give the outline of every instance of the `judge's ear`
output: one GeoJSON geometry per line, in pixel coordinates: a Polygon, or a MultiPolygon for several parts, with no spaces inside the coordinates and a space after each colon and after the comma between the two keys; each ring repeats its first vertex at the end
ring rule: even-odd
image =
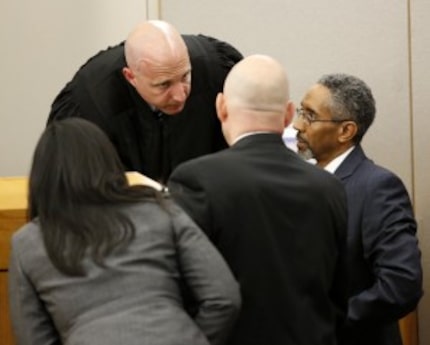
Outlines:
{"type": "Polygon", "coordinates": [[[220,93],[217,94],[216,101],[215,103],[216,107],[217,116],[221,123],[223,123],[227,118],[228,117],[226,103],[224,94],[220,92],[220,93]]]}
{"type": "Polygon", "coordinates": [[[126,66],[127,67],[123,67],[122,72],[122,73],[125,78],[131,85],[135,87],[135,78],[134,74],[130,68],[126,66]]]}
{"type": "Polygon", "coordinates": [[[341,126],[339,126],[339,133],[338,138],[339,142],[344,143],[352,141],[356,135],[358,131],[358,129],[357,124],[353,121],[345,121],[341,123],[341,126]]]}
{"type": "Polygon", "coordinates": [[[284,120],[284,126],[287,127],[292,121],[294,117],[295,111],[295,106],[293,102],[292,101],[288,101],[286,105],[286,110],[284,120]]]}

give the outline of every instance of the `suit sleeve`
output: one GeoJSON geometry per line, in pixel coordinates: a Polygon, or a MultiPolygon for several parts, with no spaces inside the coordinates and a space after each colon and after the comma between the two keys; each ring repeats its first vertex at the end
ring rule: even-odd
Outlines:
{"type": "Polygon", "coordinates": [[[238,314],[241,302],[240,298],[239,287],[225,261],[205,235],[183,211],[178,209],[174,221],[180,269],[186,283],[198,305],[194,320],[209,340],[211,344],[216,345],[224,343],[238,314]]]}
{"type": "Polygon", "coordinates": [[[389,173],[385,173],[381,176],[372,178],[364,205],[362,221],[362,239],[364,255],[374,277],[374,283],[369,288],[350,298],[348,318],[351,322],[365,320],[370,321],[375,320],[394,321],[413,311],[422,295],[422,277],[421,256],[416,235],[416,225],[410,200],[404,185],[398,177],[389,173]]]}
{"type": "Polygon", "coordinates": [[[210,238],[213,243],[216,243],[216,234],[215,223],[212,217],[210,198],[207,197],[207,191],[200,179],[196,174],[197,168],[185,163],[176,168],[170,177],[168,183],[168,188],[170,193],[175,200],[197,224],[206,234],[210,238]]]}
{"type": "Polygon", "coordinates": [[[333,223],[333,227],[336,231],[337,245],[337,258],[332,287],[330,291],[331,298],[334,302],[336,309],[336,320],[337,324],[336,331],[339,344],[343,344],[344,331],[344,327],[347,319],[349,278],[347,255],[347,221],[348,217],[347,200],[344,188],[339,182],[330,189],[330,200],[333,223]]]}
{"type": "Polygon", "coordinates": [[[19,259],[19,251],[16,244],[12,241],[12,247],[9,270],[9,299],[11,320],[18,345],[61,345],[60,338],[52,321],[42,302],[39,298],[37,292],[23,270],[22,266],[19,259]]]}

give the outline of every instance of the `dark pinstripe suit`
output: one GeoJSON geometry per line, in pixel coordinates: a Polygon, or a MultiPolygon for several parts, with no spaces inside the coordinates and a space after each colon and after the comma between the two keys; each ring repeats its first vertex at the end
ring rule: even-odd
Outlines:
{"type": "Polygon", "coordinates": [[[399,345],[401,341],[397,320],[415,308],[422,294],[422,279],[421,256],[416,236],[416,225],[409,196],[401,180],[391,172],[375,164],[365,156],[361,146],[357,146],[346,158],[334,173],[345,185],[348,201],[349,218],[348,235],[348,251],[349,269],[352,273],[350,285],[351,289],[348,316],[347,345],[399,345]]]}

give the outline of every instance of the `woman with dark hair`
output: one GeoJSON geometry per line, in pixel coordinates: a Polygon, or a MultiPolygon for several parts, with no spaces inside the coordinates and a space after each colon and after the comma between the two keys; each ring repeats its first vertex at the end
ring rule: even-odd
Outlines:
{"type": "Polygon", "coordinates": [[[29,180],[29,222],[13,235],[9,277],[9,293],[12,321],[18,345],[75,344],[107,345],[178,344],[223,344],[238,312],[240,301],[238,286],[223,259],[201,231],[180,208],[175,205],[168,195],[148,186],[130,186],[117,153],[107,137],[98,127],[83,119],[72,118],[54,122],[46,128],[36,147],[29,180]],[[186,311],[188,307],[184,295],[192,298],[195,311],[192,315],[186,311]]]}

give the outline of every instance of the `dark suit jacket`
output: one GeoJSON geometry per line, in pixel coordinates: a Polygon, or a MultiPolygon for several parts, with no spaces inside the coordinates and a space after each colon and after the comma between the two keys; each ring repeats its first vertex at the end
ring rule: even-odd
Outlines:
{"type": "Polygon", "coordinates": [[[126,169],[138,171],[155,180],[165,182],[174,167],[186,160],[205,154],[214,152],[227,146],[223,137],[215,109],[215,97],[222,89],[225,78],[231,67],[243,57],[235,48],[226,43],[207,36],[199,35],[183,35],[191,58],[192,76],[191,93],[182,112],[173,116],[158,117],[125,79],[122,74],[122,69],[126,64],[124,56],[124,48],[122,43],[100,52],[85,63],[54,100],[48,122],[74,116],[82,117],[96,124],[103,129],[115,146],[126,169]]]}
{"type": "Polygon", "coordinates": [[[416,235],[416,224],[408,194],[401,180],[391,172],[375,164],[365,156],[362,149],[359,145],[347,157],[335,173],[345,185],[348,200],[349,220],[348,244],[349,268],[351,272],[351,297],[349,302],[347,339],[346,344],[374,345],[396,345],[401,343],[397,320],[415,308],[422,294],[422,273],[419,250],[416,235]]]}
{"type": "Polygon", "coordinates": [[[196,221],[209,236],[223,255],[241,285],[242,299],[242,311],[228,345],[282,345],[295,344],[310,345],[335,344],[336,322],[341,321],[341,313],[346,311],[346,290],[347,284],[342,265],[345,261],[343,249],[346,245],[347,210],[343,186],[334,176],[305,162],[285,146],[279,134],[253,134],[241,139],[229,149],[184,163],[172,173],[169,188],[173,196],[196,221]]]}

